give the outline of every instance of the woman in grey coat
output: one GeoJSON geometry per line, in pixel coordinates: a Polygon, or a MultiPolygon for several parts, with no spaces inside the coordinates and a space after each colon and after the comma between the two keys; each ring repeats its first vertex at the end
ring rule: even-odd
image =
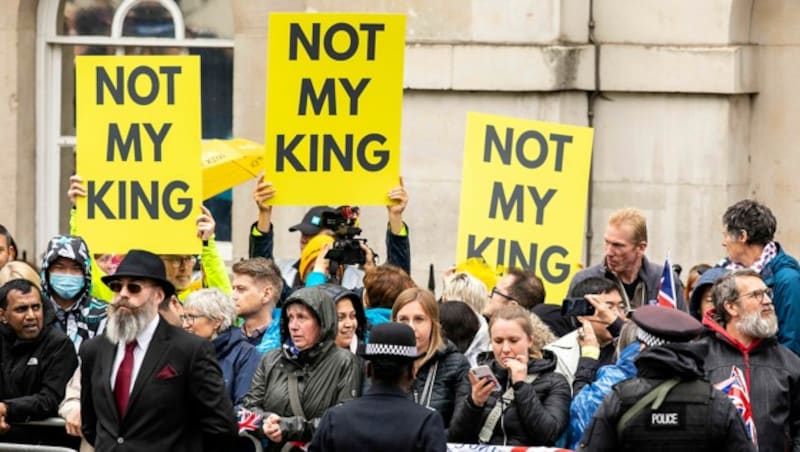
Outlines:
{"type": "Polygon", "coordinates": [[[318,286],[296,290],[286,301],[282,310],[280,331],[282,347],[265,353],[256,371],[250,390],[244,400],[244,407],[264,416],[262,431],[270,442],[269,450],[280,450],[283,445],[290,441],[306,442],[310,441],[322,415],[328,408],[355,397],[359,370],[353,354],[336,346],[336,314],[335,305],[328,292],[318,286]]]}

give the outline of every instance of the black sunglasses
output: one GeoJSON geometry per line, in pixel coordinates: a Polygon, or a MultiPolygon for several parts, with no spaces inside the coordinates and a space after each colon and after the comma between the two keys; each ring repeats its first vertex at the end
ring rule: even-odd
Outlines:
{"type": "Polygon", "coordinates": [[[138,294],[144,287],[148,287],[148,285],[134,282],[130,282],[125,284],[119,281],[113,281],[108,284],[108,286],[112,292],[117,293],[121,292],[123,288],[127,286],[127,289],[130,294],[138,294]]]}

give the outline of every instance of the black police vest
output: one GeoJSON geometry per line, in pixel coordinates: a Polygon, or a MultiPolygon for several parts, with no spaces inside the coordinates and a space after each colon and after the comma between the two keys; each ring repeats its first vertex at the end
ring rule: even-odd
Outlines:
{"type": "MultiPolygon", "coordinates": [[[[696,380],[679,383],[670,390],[661,405],[654,411],[649,403],[630,419],[622,430],[618,439],[621,450],[632,451],[666,451],[687,452],[716,450],[713,444],[711,422],[709,411],[712,395],[712,387],[707,381],[696,380]]],[[[637,401],[645,396],[641,391],[641,385],[634,379],[619,384],[619,391],[621,402],[620,419],[637,401]]],[[[661,380],[649,380],[657,387],[661,380]]]]}

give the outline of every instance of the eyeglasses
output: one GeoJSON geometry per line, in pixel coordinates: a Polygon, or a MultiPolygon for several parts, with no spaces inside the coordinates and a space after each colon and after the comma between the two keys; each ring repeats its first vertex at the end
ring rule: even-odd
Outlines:
{"type": "Polygon", "coordinates": [[[773,297],[773,290],[770,288],[765,288],[763,289],[755,290],[744,294],[737,298],[737,300],[745,297],[749,296],[753,298],[760,303],[764,301],[764,296],[767,296],[771,301],[773,297]]]}
{"type": "Polygon", "coordinates": [[[177,255],[168,255],[166,256],[162,256],[162,259],[166,265],[168,265],[174,268],[180,268],[182,264],[188,266],[193,267],[197,261],[196,256],[192,255],[181,256],[177,255]]]}
{"type": "Polygon", "coordinates": [[[185,314],[180,316],[182,323],[191,325],[195,323],[196,319],[203,317],[205,317],[204,315],[196,314],[185,314]]]}
{"type": "Polygon", "coordinates": [[[132,282],[125,284],[119,281],[111,281],[108,286],[112,292],[117,293],[121,292],[124,287],[127,287],[127,291],[131,294],[138,294],[145,287],[149,287],[149,285],[140,283],[132,282]]]}
{"type": "Polygon", "coordinates": [[[627,314],[627,307],[623,299],[618,301],[606,301],[605,303],[608,308],[613,311],[617,311],[619,313],[623,314],[623,316],[627,314]]]}
{"type": "Polygon", "coordinates": [[[500,291],[495,287],[493,287],[491,292],[490,297],[495,295],[495,294],[500,296],[510,301],[514,301],[519,302],[517,299],[511,296],[500,291]]]}

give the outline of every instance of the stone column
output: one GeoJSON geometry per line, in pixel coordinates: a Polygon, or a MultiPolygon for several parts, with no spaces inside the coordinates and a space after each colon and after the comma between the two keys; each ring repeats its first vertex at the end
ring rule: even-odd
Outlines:
{"type": "Polygon", "coordinates": [[[28,260],[37,261],[34,255],[34,237],[35,131],[35,41],[37,1],[19,0],[9,0],[3,4],[5,13],[0,16],[0,98],[0,171],[0,178],[3,188],[0,192],[0,222],[11,231],[19,248],[19,256],[27,255],[28,260]]]}

